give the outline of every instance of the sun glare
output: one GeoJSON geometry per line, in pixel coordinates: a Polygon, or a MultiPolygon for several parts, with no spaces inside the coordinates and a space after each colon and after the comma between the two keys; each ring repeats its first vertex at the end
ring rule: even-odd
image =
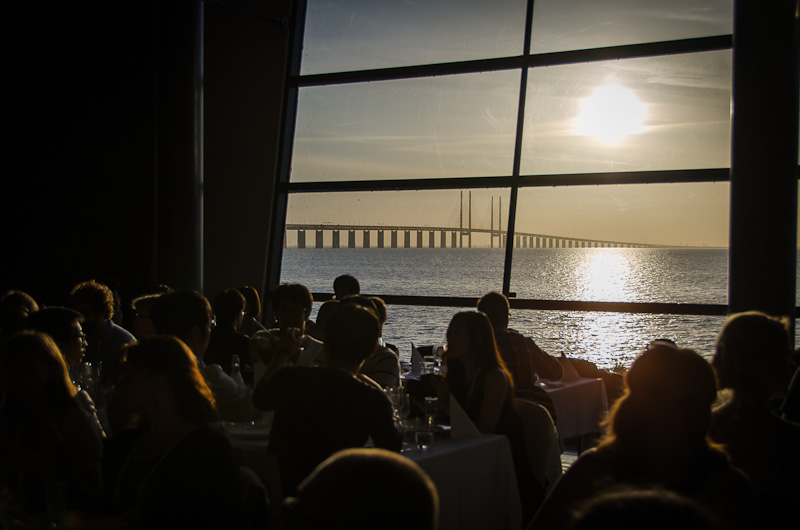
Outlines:
{"type": "Polygon", "coordinates": [[[619,85],[612,84],[600,87],[589,97],[580,101],[581,112],[575,119],[576,129],[579,134],[592,136],[605,143],[612,144],[616,143],[626,136],[644,131],[642,124],[645,117],[646,105],[638,100],[632,91],[619,85]]]}

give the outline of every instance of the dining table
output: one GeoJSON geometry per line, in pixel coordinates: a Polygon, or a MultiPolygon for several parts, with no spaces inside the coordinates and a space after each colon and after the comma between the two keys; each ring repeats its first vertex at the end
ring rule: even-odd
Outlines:
{"type": "Polygon", "coordinates": [[[540,385],[551,399],[556,413],[556,421],[558,433],[561,440],[578,436],[599,432],[601,423],[606,417],[608,410],[608,401],[604,381],[600,378],[586,378],[578,377],[573,379],[556,381],[541,381],[540,385]]]}
{"type": "Polygon", "coordinates": [[[429,449],[404,451],[403,455],[421,467],[428,475],[436,486],[439,497],[439,530],[498,530],[502,529],[515,530],[520,528],[522,523],[521,508],[509,440],[503,435],[485,434],[480,436],[464,439],[437,439],[429,449]]]}

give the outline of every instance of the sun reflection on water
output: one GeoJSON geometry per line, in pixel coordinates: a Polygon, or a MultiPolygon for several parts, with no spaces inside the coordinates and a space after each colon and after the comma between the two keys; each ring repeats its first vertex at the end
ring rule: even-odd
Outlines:
{"type": "Polygon", "coordinates": [[[575,272],[576,278],[576,293],[579,300],[595,301],[606,300],[628,300],[631,293],[631,278],[632,266],[627,255],[617,249],[598,249],[598,251],[586,255],[575,272]]]}

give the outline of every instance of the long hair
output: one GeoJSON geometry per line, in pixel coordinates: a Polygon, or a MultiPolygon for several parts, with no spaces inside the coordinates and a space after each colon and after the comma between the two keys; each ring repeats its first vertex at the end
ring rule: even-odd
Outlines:
{"type": "Polygon", "coordinates": [[[194,356],[186,345],[179,339],[172,336],[158,335],[127,346],[125,354],[125,362],[152,375],[164,374],[177,402],[179,413],[183,418],[193,424],[199,425],[217,420],[215,401],[211,391],[200,373],[194,356]]]}
{"type": "MultiPolygon", "coordinates": [[[[27,330],[19,332],[13,336],[7,344],[3,354],[3,373],[7,379],[2,386],[8,388],[16,377],[31,366],[30,362],[39,362],[43,363],[47,372],[47,383],[44,390],[46,401],[59,413],[63,413],[74,401],[77,391],[69,376],[67,365],[58,347],[51,337],[45,333],[27,330]]],[[[3,407],[7,404],[4,399],[3,407]]]]}
{"type": "MultiPolygon", "coordinates": [[[[455,314],[451,321],[451,325],[459,321],[467,331],[470,348],[469,355],[474,359],[478,369],[478,373],[485,373],[498,367],[505,373],[510,385],[510,395],[513,396],[513,378],[500,355],[492,326],[486,314],[478,311],[465,311],[455,314]]],[[[448,360],[448,368],[447,379],[455,396],[466,393],[466,382],[464,378],[462,363],[458,360],[448,360]]]]}

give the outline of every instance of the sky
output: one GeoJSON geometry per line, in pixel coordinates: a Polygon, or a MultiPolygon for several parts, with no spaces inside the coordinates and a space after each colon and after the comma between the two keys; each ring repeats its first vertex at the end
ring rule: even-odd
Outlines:
{"type": "MultiPolygon", "coordinates": [[[[529,73],[521,165],[522,175],[729,167],[731,51],[698,54],[613,61],[532,69],[529,73]]],[[[349,180],[437,178],[511,175],[520,81],[519,70],[429,78],[304,88],[300,89],[291,181],[296,182],[349,180]]],[[[333,1],[309,0],[301,73],[307,74],[520,55],[523,50],[525,0],[369,0],[333,1]]],[[[516,227],[522,232],[645,243],[699,246],[727,246],[728,233],[728,183],[525,188],[520,191],[516,227]]],[[[539,53],[731,33],[732,0],[536,0],[531,53],[539,53]]],[[[433,226],[458,225],[459,191],[385,192],[291,195],[287,222],[433,226]]],[[[489,227],[492,209],[507,225],[508,190],[473,190],[473,226],[489,227]]]]}

